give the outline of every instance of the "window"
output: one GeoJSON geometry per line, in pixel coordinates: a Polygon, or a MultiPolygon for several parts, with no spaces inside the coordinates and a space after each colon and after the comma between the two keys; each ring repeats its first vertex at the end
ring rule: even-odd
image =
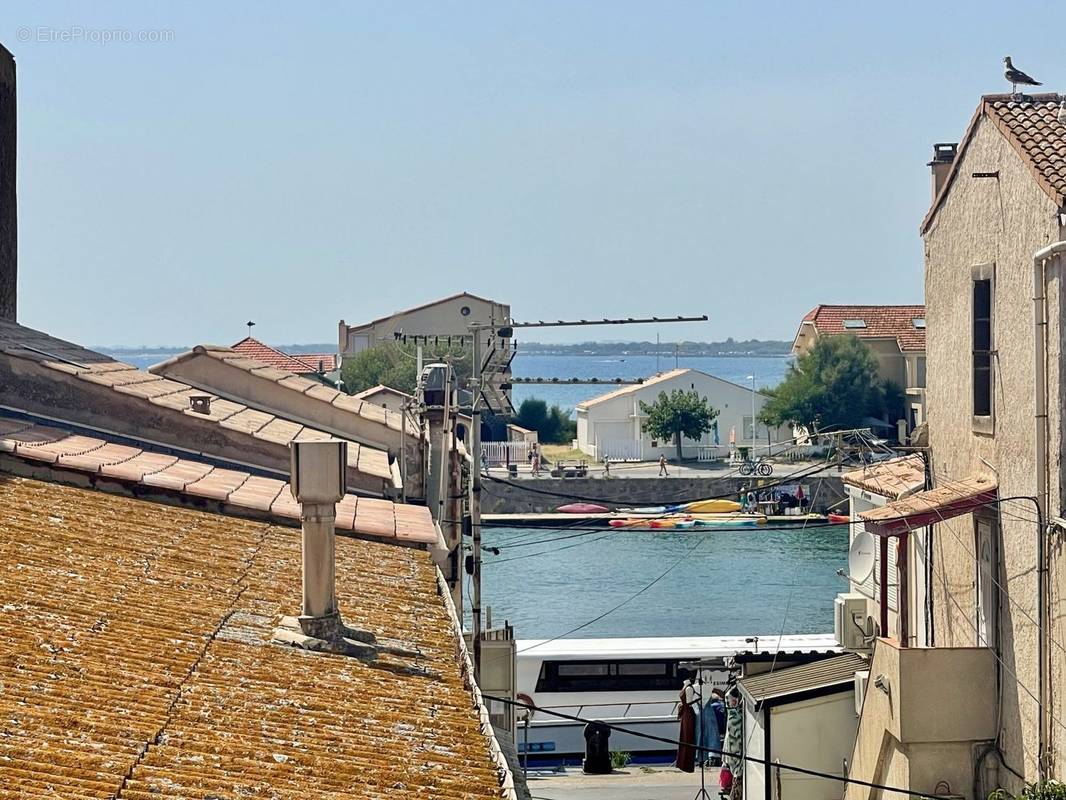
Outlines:
{"type": "Polygon", "coordinates": [[[842,324],[845,329],[863,329],[867,327],[865,321],[862,319],[844,319],[842,324]]]}
{"type": "Polygon", "coordinates": [[[993,346],[992,337],[992,278],[980,276],[973,281],[972,312],[972,354],[973,416],[990,418],[992,414],[993,390],[992,365],[993,346]]]}
{"type": "Polygon", "coordinates": [[[546,661],[542,665],[535,692],[576,692],[654,690],[678,690],[681,684],[678,672],[678,660],[626,660],[622,661],[597,661],[575,662],[546,661]]]}
{"type": "Polygon", "coordinates": [[[926,322],[924,318],[912,318],[912,324],[915,329],[926,329],[926,322]]]}
{"type": "Polygon", "coordinates": [[[916,381],[915,386],[918,388],[926,388],[926,356],[920,356],[916,358],[916,381]]]}

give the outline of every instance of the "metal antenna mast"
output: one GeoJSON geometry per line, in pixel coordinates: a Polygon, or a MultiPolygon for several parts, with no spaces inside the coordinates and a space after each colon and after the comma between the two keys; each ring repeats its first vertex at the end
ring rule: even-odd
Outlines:
{"type": "Polygon", "coordinates": [[[472,545],[472,596],[471,609],[474,664],[476,679],[480,679],[482,646],[481,559],[481,506],[482,476],[480,407],[484,389],[482,355],[482,338],[485,331],[490,331],[492,335],[510,339],[515,328],[571,327],[584,326],[674,323],[683,322],[703,322],[709,320],[707,315],[686,317],[682,316],[662,318],[658,317],[613,319],[609,318],[594,320],[515,322],[497,323],[494,319],[487,323],[473,323],[469,326],[472,336],[472,371],[470,386],[473,395],[471,413],[472,476],[470,514],[472,545]]]}

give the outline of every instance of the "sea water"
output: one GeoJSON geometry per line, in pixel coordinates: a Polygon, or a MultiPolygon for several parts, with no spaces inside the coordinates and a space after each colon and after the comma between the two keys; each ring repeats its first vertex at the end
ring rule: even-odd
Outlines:
{"type": "Polygon", "coordinates": [[[695,636],[832,632],[834,595],[848,587],[835,571],[847,566],[847,526],[810,526],[785,529],[760,528],[741,531],[592,531],[516,528],[484,528],[484,545],[501,549],[498,556],[486,551],[483,562],[483,604],[492,607],[493,625],[511,622],[518,638],[548,638],[563,635],[630,599],[598,621],[569,635],[575,637],[695,636]]]}

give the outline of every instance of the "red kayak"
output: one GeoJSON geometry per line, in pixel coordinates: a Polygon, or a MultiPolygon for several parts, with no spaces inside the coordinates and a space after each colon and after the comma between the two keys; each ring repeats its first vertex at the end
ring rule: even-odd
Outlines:
{"type": "Polygon", "coordinates": [[[851,523],[851,516],[831,513],[827,515],[827,519],[830,524],[836,524],[851,523]]]}
{"type": "Polygon", "coordinates": [[[609,509],[601,505],[589,503],[582,503],[578,502],[559,506],[556,511],[562,513],[585,514],[603,513],[608,511],[609,509]]]}

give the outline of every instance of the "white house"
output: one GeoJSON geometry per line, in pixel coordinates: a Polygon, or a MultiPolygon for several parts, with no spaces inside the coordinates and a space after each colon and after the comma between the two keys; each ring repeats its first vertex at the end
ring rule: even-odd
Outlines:
{"type": "MultiPolygon", "coordinates": [[[[713,430],[698,441],[682,440],[684,458],[695,458],[701,455],[719,457],[728,454],[732,432],[737,447],[751,447],[753,438],[752,413],[754,399],[755,415],[770,398],[745,387],[693,369],[676,369],[578,404],[576,408],[578,449],[597,459],[653,459],[662,454],[672,457],[677,453],[674,441],[656,440],[641,430],[646,416],[641,410],[640,401],[651,404],[664,392],[668,394],[676,390],[695,391],[720,413],[716,419],[717,433],[713,430]]],[[[781,431],[757,424],[754,431],[756,450],[780,443],[784,438],[781,431]]]]}

